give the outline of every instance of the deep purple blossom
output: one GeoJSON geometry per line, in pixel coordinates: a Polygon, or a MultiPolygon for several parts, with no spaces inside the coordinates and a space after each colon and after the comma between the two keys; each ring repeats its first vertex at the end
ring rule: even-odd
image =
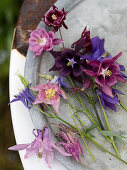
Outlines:
{"type": "Polygon", "coordinates": [[[79,51],[79,49],[75,48],[75,51],[71,49],[66,49],[63,51],[51,51],[52,54],[55,60],[55,64],[50,70],[50,71],[54,71],[58,70],[61,75],[63,76],[74,75],[72,76],[77,77],[81,76],[86,65],[86,61],[85,60],[81,60],[81,58],[82,54],[79,51]]]}
{"type": "Polygon", "coordinates": [[[36,154],[36,156],[40,158],[44,157],[46,162],[47,162],[47,163],[50,168],[50,165],[54,157],[54,155],[53,148],[59,151],[62,155],[67,156],[71,156],[71,154],[66,152],[65,151],[63,148],[57,146],[51,139],[51,133],[49,128],[48,127],[44,127],[43,132],[42,132],[39,130],[37,130],[37,136],[34,132],[34,129],[33,131],[34,137],[35,135],[35,140],[33,142],[26,144],[20,144],[13,146],[7,149],[11,150],[18,151],[26,149],[26,153],[24,157],[26,159],[30,157],[35,154],[36,154]]]}
{"type": "Polygon", "coordinates": [[[95,77],[95,81],[102,87],[102,91],[106,94],[110,96],[113,96],[112,92],[112,88],[111,87],[119,81],[120,81],[124,83],[126,82],[124,78],[120,75],[120,68],[118,64],[114,62],[122,55],[122,52],[121,52],[114,57],[112,58],[105,58],[102,62],[101,64],[101,62],[97,60],[93,61],[88,61],[88,63],[93,69],[90,70],[86,69],[84,70],[86,74],[91,75],[89,76],[93,76],[95,77]]]}
{"type": "Polygon", "coordinates": [[[25,90],[23,90],[18,94],[20,95],[15,95],[14,97],[16,98],[14,99],[9,103],[17,102],[15,101],[21,101],[25,106],[26,107],[29,109],[31,108],[33,101],[34,103],[35,97],[30,93],[29,88],[29,86],[27,86],[25,90]]]}
{"type": "Polygon", "coordinates": [[[63,26],[67,29],[67,27],[64,21],[66,18],[66,14],[68,13],[64,11],[64,7],[62,10],[60,10],[54,5],[52,5],[53,9],[49,11],[43,16],[43,20],[46,25],[50,27],[53,27],[55,31],[58,31],[59,28],[63,26]]]}
{"type": "Polygon", "coordinates": [[[100,39],[99,37],[93,37],[95,38],[91,38],[91,41],[93,49],[91,54],[86,54],[81,58],[86,59],[90,60],[88,61],[97,60],[101,61],[105,58],[103,57],[109,58],[113,57],[109,54],[111,53],[106,52],[104,48],[104,39],[100,39]]]}
{"type": "Polygon", "coordinates": [[[83,152],[82,147],[78,139],[75,137],[74,132],[73,132],[66,126],[62,124],[60,124],[60,128],[61,132],[56,134],[58,135],[56,136],[60,136],[64,141],[65,142],[59,142],[58,146],[59,145],[63,145],[63,146],[68,152],[69,153],[73,155],[71,156],[75,158],[73,159],[77,159],[75,160],[80,162],[80,154],[83,155],[83,152]]]}
{"type": "Polygon", "coordinates": [[[44,51],[49,51],[53,49],[54,45],[58,45],[64,40],[58,39],[57,38],[56,40],[55,35],[53,31],[45,32],[47,31],[43,28],[38,28],[34,30],[33,30],[30,35],[29,42],[29,44],[30,50],[34,52],[35,54],[35,56],[39,56],[39,55],[43,54],[44,51]]]}
{"type": "Polygon", "coordinates": [[[120,104],[120,100],[118,98],[117,93],[120,94],[124,95],[122,92],[116,89],[112,89],[113,95],[113,97],[110,96],[104,93],[102,92],[104,91],[96,90],[96,92],[99,96],[101,101],[101,103],[105,110],[107,109],[107,107],[111,109],[116,112],[117,112],[116,105],[119,105],[120,104]]]}

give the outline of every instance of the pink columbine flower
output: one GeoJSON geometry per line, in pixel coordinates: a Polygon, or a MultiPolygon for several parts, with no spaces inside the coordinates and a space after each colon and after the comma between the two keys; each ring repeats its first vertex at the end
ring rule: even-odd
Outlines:
{"type": "Polygon", "coordinates": [[[76,161],[80,162],[80,153],[83,157],[84,153],[83,155],[83,150],[81,145],[78,139],[74,136],[74,132],[70,131],[72,130],[70,129],[66,126],[64,124],[60,124],[60,128],[61,132],[56,134],[56,135],[61,137],[65,142],[60,142],[56,145],[63,145],[63,146],[68,152],[68,153],[72,154],[72,156],[75,160],[76,158],[76,161]]]}
{"type": "Polygon", "coordinates": [[[56,146],[56,145],[51,139],[51,133],[49,128],[48,127],[44,127],[43,132],[42,132],[39,130],[37,130],[37,136],[34,132],[35,128],[33,131],[34,136],[35,134],[35,139],[32,143],[24,144],[20,144],[13,146],[7,149],[11,150],[18,151],[26,149],[26,153],[24,157],[26,159],[30,157],[35,154],[40,158],[44,157],[46,162],[47,162],[47,163],[50,168],[50,165],[54,157],[54,155],[53,148],[58,150],[62,155],[67,156],[71,156],[71,154],[67,153],[63,148],[56,146]]]}
{"type": "Polygon", "coordinates": [[[55,84],[51,84],[51,82],[49,81],[47,81],[47,84],[42,85],[38,85],[34,87],[31,87],[32,90],[39,92],[33,104],[45,103],[53,106],[53,107],[57,114],[58,114],[58,111],[60,103],[60,94],[64,99],[68,99],[67,98],[65,94],[59,87],[59,85],[57,81],[55,84]]]}
{"type": "Polygon", "coordinates": [[[120,75],[120,69],[119,64],[115,63],[115,62],[122,54],[122,52],[121,52],[114,57],[112,58],[106,58],[101,62],[97,60],[92,61],[88,61],[88,63],[91,67],[92,65],[93,70],[88,70],[86,69],[84,70],[86,74],[91,75],[89,76],[93,76],[95,77],[95,81],[101,86],[104,93],[112,97],[113,97],[112,90],[111,86],[112,86],[118,82],[119,81],[120,81],[124,83],[126,82],[124,78],[120,75]]]}
{"type": "Polygon", "coordinates": [[[43,20],[46,25],[50,27],[53,27],[55,31],[58,31],[59,28],[63,26],[62,25],[67,29],[67,27],[65,23],[64,22],[65,18],[66,20],[66,16],[67,12],[64,11],[64,7],[62,10],[60,10],[54,5],[52,5],[53,9],[52,9],[46,13],[43,17],[43,20]]]}
{"type": "Polygon", "coordinates": [[[35,54],[35,56],[39,56],[39,55],[43,54],[44,51],[49,51],[53,49],[54,45],[58,45],[64,40],[58,39],[57,38],[56,40],[55,35],[53,31],[45,32],[47,31],[43,28],[38,28],[34,30],[33,30],[30,35],[29,42],[29,44],[30,50],[34,52],[35,54]]]}

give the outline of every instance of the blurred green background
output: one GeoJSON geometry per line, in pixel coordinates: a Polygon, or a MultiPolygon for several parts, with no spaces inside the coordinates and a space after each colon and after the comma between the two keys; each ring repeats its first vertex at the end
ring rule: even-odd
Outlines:
{"type": "Polygon", "coordinates": [[[21,6],[23,0],[0,0],[0,170],[23,170],[23,168],[19,157],[18,152],[16,152],[8,151],[8,147],[13,145],[15,144],[15,140],[12,125],[11,118],[10,109],[8,105],[9,99],[9,65],[10,57],[9,59],[12,37],[14,28],[16,24],[21,6]]]}

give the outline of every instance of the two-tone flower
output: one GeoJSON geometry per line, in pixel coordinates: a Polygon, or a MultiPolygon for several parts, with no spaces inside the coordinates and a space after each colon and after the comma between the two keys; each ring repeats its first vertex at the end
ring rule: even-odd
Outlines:
{"type": "Polygon", "coordinates": [[[64,7],[62,10],[60,10],[54,5],[52,5],[53,9],[52,9],[46,13],[43,17],[43,20],[46,25],[50,27],[53,27],[55,31],[58,31],[59,28],[63,26],[67,29],[67,27],[64,21],[66,19],[66,15],[67,13],[68,12],[64,11],[64,7]]]}
{"type": "Polygon", "coordinates": [[[39,55],[43,54],[44,51],[48,51],[52,50],[55,45],[59,45],[63,40],[55,38],[55,35],[53,31],[45,32],[47,31],[43,28],[38,28],[34,30],[33,30],[30,35],[29,42],[29,44],[30,50],[34,52],[35,54],[35,56],[41,56],[39,55]]]}
{"type": "Polygon", "coordinates": [[[16,151],[25,150],[26,150],[26,153],[24,157],[26,159],[30,157],[35,154],[38,158],[40,158],[44,157],[46,162],[47,162],[47,163],[50,168],[50,165],[54,157],[54,153],[53,149],[55,149],[59,151],[62,155],[67,156],[71,156],[71,154],[66,152],[65,151],[62,147],[58,147],[51,139],[51,133],[49,128],[45,126],[43,130],[44,131],[39,131],[41,130],[37,129],[37,134],[34,133],[35,129],[33,131],[34,137],[35,135],[35,140],[33,142],[26,144],[20,144],[13,146],[7,149],[16,151]]]}
{"type": "Polygon", "coordinates": [[[35,100],[33,104],[45,103],[51,105],[52,105],[52,106],[58,115],[58,111],[60,103],[60,97],[61,95],[64,99],[68,99],[67,98],[64,92],[64,91],[61,90],[58,83],[56,82],[55,84],[51,84],[51,82],[49,81],[47,81],[47,84],[41,85],[37,85],[33,87],[30,88],[34,91],[37,91],[38,93],[38,95],[37,95],[35,100]]]}
{"type": "Polygon", "coordinates": [[[119,81],[120,81],[124,83],[126,82],[123,76],[121,76],[120,71],[119,63],[118,65],[115,61],[122,55],[122,52],[121,52],[114,57],[112,58],[106,58],[101,62],[97,60],[91,61],[86,62],[92,67],[91,70],[85,69],[84,72],[88,75],[95,77],[96,84],[97,82],[101,87],[103,92],[108,95],[113,97],[112,90],[112,88],[111,87],[117,83],[119,81]]]}

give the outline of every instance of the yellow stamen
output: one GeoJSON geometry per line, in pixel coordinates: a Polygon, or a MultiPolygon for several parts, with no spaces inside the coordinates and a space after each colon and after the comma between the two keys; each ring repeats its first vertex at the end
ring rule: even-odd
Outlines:
{"type": "Polygon", "coordinates": [[[39,158],[42,158],[42,152],[39,152],[38,155],[39,158]]]}
{"type": "Polygon", "coordinates": [[[55,97],[55,91],[51,88],[47,90],[45,90],[47,100],[49,100],[54,97],[55,97]]]}
{"type": "Polygon", "coordinates": [[[103,56],[104,58],[108,56],[111,52],[112,51],[108,52],[107,52],[103,54],[103,56]]]}
{"type": "Polygon", "coordinates": [[[54,14],[50,17],[52,17],[52,19],[56,20],[57,18],[55,14],[54,14]]]}
{"type": "Polygon", "coordinates": [[[109,70],[106,71],[106,76],[108,77],[112,75],[112,72],[109,70]]]}

